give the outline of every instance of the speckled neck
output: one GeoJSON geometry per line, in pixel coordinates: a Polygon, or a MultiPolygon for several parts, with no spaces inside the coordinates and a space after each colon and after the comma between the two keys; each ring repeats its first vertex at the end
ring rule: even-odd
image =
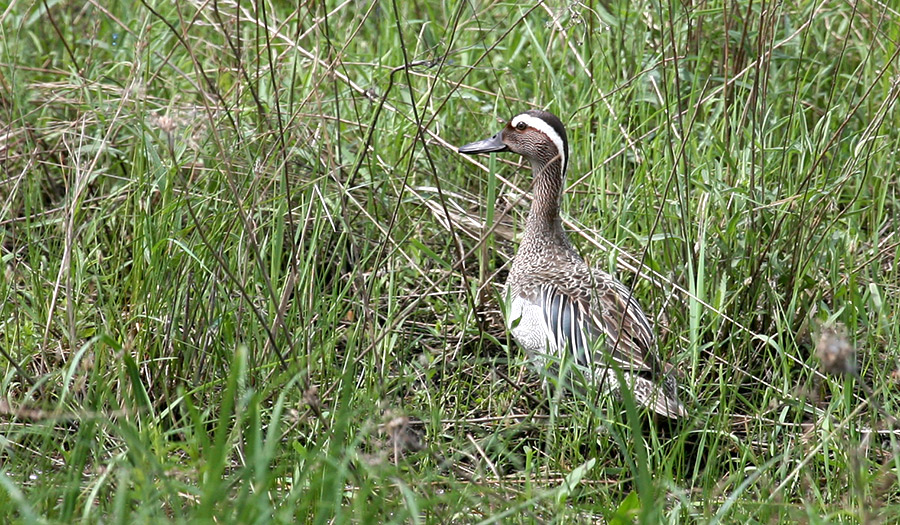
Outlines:
{"type": "Polygon", "coordinates": [[[527,220],[524,233],[523,242],[533,239],[538,239],[544,242],[549,241],[557,241],[568,245],[568,240],[563,230],[560,214],[560,208],[564,175],[560,156],[546,162],[539,159],[532,159],[533,181],[533,200],[527,220]]]}

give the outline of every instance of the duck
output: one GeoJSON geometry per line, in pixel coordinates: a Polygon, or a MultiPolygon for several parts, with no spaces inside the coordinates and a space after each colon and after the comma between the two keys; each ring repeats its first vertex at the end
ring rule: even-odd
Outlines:
{"type": "Polygon", "coordinates": [[[505,285],[506,326],[512,337],[524,350],[530,361],[540,370],[551,370],[569,358],[587,380],[603,393],[616,393],[621,397],[623,387],[630,391],[636,404],[656,414],[672,419],[685,418],[689,414],[677,396],[677,385],[671,373],[666,373],[656,349],[656,339],[652,325],[630,289],[607,272],[589,266],[579,254],[563,227],[560,210],[564,182],[569,162],[569,150],[565,126],[555,114],[541,110],[528,110],[513,117],[502,130],[491,137],[461,146],[457,152],[470,155],[503,152],[515,153],[530,161],[533,176],[532,187],[533,197],[518,249],[512,261],[505,285]]]}

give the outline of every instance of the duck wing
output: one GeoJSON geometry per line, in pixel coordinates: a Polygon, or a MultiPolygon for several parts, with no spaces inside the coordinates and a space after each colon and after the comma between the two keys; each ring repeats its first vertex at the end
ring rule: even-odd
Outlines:
{"type": "Polygon", "coordinates": [[[630,290],[607,273],[595,271],[590,278],[579,281],[582,285],[576,286],[570,282],[546,282],[536,285],[516,299],[527,306],[521,313],[540,312],[540,319],[529,319],[528,325],[531,330],[539,328],[547,345],[546,352],[559,356],[566,350],[570,351],[579,365],[591,367],[616,365],[629,372],[649,372],[654,375],[661,372],[659,361],[653,352],[654,334],[648,319],[632,295],[630,290]],[[606,345],[597,346],[601,338],[606,340],[606,345]]]}

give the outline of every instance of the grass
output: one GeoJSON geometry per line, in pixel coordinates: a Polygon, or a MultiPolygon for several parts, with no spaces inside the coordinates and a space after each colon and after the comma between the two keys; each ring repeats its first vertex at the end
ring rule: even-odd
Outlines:
{"type": "Polygon", "coordinates": [[[0,290],[0,516],[17,523],[571,522],[872,523],[900,520],[898,406],[900,279],[900,181],[897,177],[900,13],[888,3],[742,2],[667,3],[363,2],[59,2],[12,3],[0,13],[0,255],[4,272],[0,290]],[[504,331],[498,297],[527,205],[531,171],[510,156],[464,158],[453,147],[494,134],[502,121],[531,106],[553,110],[567,124],[572,155],[563,213],[573,239],[587,259],[628,282],[658,327],[661,354],[677,370],[692,416],[679,425],[652,420],[629,405],[588,395],[545,395],[538,377],[504,331]]]}

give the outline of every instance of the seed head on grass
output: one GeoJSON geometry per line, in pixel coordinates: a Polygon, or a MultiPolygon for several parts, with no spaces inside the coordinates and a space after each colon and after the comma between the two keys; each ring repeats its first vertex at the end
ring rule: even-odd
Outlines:
{"type": "Polygon", "coordinates": [[[846,335],[846,327],[842,324],[823,327],[816,349],[816,354],[821,363],[821,370],[825,373],[835,375],[856,375],[857,371],[856,356],[856,351],[846,335]]]}
{"type": "Polygon", "coordinates": [[[398,412],[390,411],[386,414],[386,421],[380,430],[388,436],[388,442],[392,450],[394,463],[398,464],[400,459],[408,453],[416,452],[424,448],[421,433],[412,427],[410,418],[398,412]]]}
{"type": "Polygon", "coordinates": [[[177,125],[175,120],[171,117],[167,115],[161,115],[152,120],[156,122],[154,122],[161,131],[168,135],[172,134],[176,131],[177,125]]]}

